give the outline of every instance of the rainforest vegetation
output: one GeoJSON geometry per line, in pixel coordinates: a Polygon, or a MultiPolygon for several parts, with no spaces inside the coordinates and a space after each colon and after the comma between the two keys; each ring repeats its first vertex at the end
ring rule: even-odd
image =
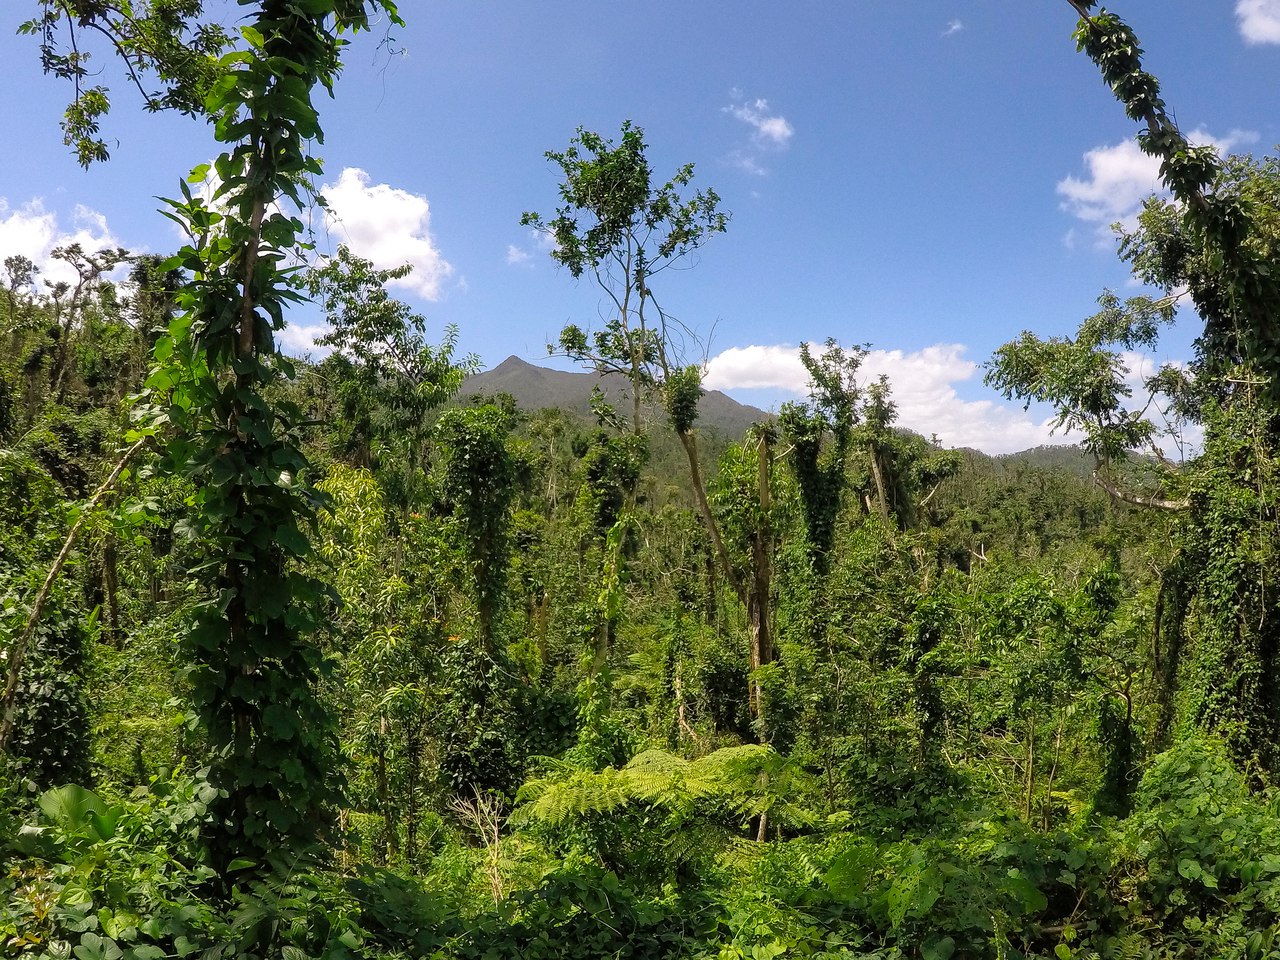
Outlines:
{"type": "Polygon", "coordinates": [[[510,396],[458,396],[475,363],[386,289],[395,276],[347,250],[316,257],[299,215],[313,200],[319,93],[335,91],[343,45],[396,8],[389,0],[246,1],[235,37],[203,20],[199,0],[114,4],[41,0],[24,30],[73,95],[63,129],[82,163],[107,162],[108,103],[75,51],[76,32],[107,35],[151,106],[208,118],[223,152],[164,203],[189,240],[170,257],[60,248],[79,282],[45,286],[29,258],[6,259],[0,292],[0,951],[5,957],[150,960],[161,958],[959,958],[1280,957],[1280,514],[1280,326],[1280,166],[1274,157],[1221,156],[1182,137],[1125,22],[1080,0],[1075,39],[1135,123],[1168,188],[1120,238],[1120,255],[1155,296],[1100,294],[1071,339],[1023,334],[988,362],[987,381],[1010,399],[1049,404],[1082,446],[999,459],[940,447],[898,428],[891,385],[862,375],[863,348],[806,345],[809,396],[735,437],[700,424],[701,370],[683,350],[694,339],[662,307],[662,274],[733,227],[717,196],[686,168],[651,171],[642,128],[579,132],[546,158],[561,190],[524,215],[571,277],[598,284],[611,312],[594,329],[567,325],[552,348],[628,385],[593,399],[593,416],[519,408],[510,396]],[[1160,369],[1135,396],[1126,384],[1125,351],[1153,347],[1179,308],[1202,329],[1190,365],[1160,369]],[[313,363],[282,355],[275,336],[304,299],[325,311],[327,356],[313,363]],[[1165,458],[1167,424],[1203,431],[1195,457],[1165,458]]]}

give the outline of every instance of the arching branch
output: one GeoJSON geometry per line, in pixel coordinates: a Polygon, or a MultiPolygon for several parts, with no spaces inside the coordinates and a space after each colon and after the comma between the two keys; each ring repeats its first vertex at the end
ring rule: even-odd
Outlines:
{"type": "Polygon", "coordinates": [[[1125,490],[1106,478],[1099,470],[1095,470],[1092,475],[1093,482],[1114,499],[1131,505],[1175,512],[1186,511],[1190,505],[1187,499],[1171,499],[1143,496],[1125,490]]]}

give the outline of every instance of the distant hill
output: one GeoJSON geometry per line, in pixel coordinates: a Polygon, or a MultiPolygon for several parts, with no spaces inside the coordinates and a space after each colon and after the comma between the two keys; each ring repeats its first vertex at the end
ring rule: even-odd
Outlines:
{"type": "MultiPolygon", "coordinates": [[[[466,378],[460,391],[462,396],[484,393],[509,393],[521,409],[532,411],[551,407],[573,412],[587,417],[591,417],[590,398],[597,384],[623,415],[630,411],[630,382],[619,374],[598,375],[591,372],[568,372],[537,366],[512,355],[492,369],[466,378]]],[[[750,426],[759,421],[771,419],[772,415],[754,407],[740,403],[719,391],[707,391],[700,402],[698,425],[713,427],[733,439],[740,438],[750,426]]],[[[650,408],[650,415],[657,419],[661,418],[661,412],[650,408]]]]}
{"type": "Polygon", "coordinates": [[[1007,463],[1022,462],[1038,468],[1070,474],[1087,480],[1092,477],[1096,464],[1093,455],[1087,452],[1080,445],[1043,445],[999,458],[1007,463]]]}

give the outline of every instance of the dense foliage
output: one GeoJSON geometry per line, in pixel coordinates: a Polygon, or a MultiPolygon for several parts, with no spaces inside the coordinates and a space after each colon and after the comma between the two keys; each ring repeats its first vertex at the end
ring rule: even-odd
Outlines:
{"type": "MultiPolygon", "coordinates": [[[[550,159],[564,179],[554,217],[524,216],[553,235],[559,262],[598,281],[618,310],[598,332],[567,326],[556,348],[627,379],[626,397],[595,396],[592,416],[520,409],[510,396],[455,397],[473,362],[385,290],[405,270],[379,270],[347,249],[317,259],[292,212],[320,167],[304,146],[321,133],[311,93],[335,82],[342,39],[391,3],[262,1],[235,43],[203,20],[194,0],[156,0],[135,10],[44,2],[31,24],[52,73],[84,79],[59,30],[112,32],[132,67],[163,85],[152,104],[209,115],[222,144],[212,200],[184,187],[170,208],[191,239],[172,259],[59,249],[81,281],[44,287],[30,260],[8,259],[0,309],[0,617],[5,684],[0,742],[0,954],[13,957],[150,960],[163,957],[408,958],[923,958],[1280,957],[1279,707],[1275,372],[1270,326],[1280,172],[1275,159],[1219,158],[1180,139],[1127,27],[1081,2],[1078,38],[1162,159],[1174,200],[1151,200],[1120,253],[1163,297],[1103,297],[1073,338],[1019,337],[992,358],[987,379],[1010,397],[1050,403],[1083,445],[1000,458],[949,450],[898,429],[890,384],[861,377],[864,347],[803,347],[810,396],[738,438],[700,427],[701,371],[680,354],[693,337],[656,304],[657,274],[728,228],[715,191],[693,189],[692,165],[655,185],[641,129],[626,123],[618,142],[583,129],[550,159]],[[1207,326],[1189,370],[1161,369],[1136,405],[1124,378],[1124,351],[1153,346],[1185,290],[1207,326]],[[315,364],[280,356],[273,340],[293,302],[310,297],[327,313],[329,355],[315,364]],[[1203,429],[1202,451],[1176,464],[1163,455],[1170,425],[1203,429]]],[[[95,131],[106,106],[78,85],[66,136],[86,162],[105,152],[95,131]]]]}

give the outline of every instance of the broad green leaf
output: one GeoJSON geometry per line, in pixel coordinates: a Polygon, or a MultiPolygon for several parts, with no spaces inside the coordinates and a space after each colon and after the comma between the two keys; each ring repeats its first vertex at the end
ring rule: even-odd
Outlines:
{"type": "Polygon", "coordinates": [[[91,791],[77,785],[71,784],[47,791],[39,797],[38,804],[47,817],[59,823],[65,828],[77,826],[83,823],[91,812],[102,814],[106,813],[106,807],[98,796],[91,791]]]}

